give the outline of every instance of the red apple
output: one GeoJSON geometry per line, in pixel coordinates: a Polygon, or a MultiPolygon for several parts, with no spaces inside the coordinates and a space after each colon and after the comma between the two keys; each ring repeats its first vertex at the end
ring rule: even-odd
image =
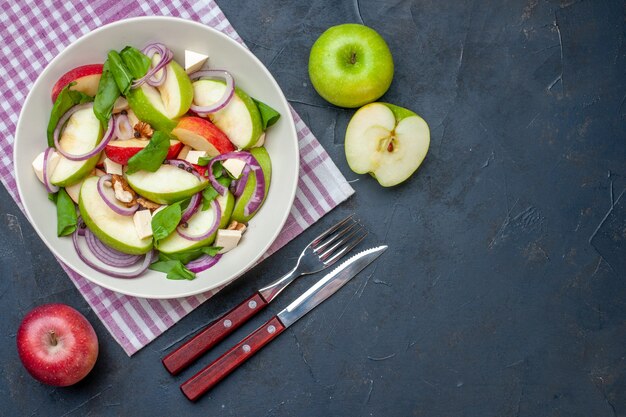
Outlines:
{"type": "Polygon", "coordinates": [[[81,313],[66,304],[46,304],[35,308],[24,317],[17,334],[17,347],[19,356],[26,370],[36,379],[45,384],[56,386],[68,386],[76,383],[81,380],[92,370],[98,356],[98,339],[93,327],[81,313]]]}
{"type": "Polygon", "coordinates": [[[210,156],[214,156],[230,152],[235,151],[235,147],[225,134],[216,126],[208,120],[199,117],[189,116],[181,118],[176,127],[171,131],[181,142],[197,150],[206,152],[210,156]]]}
{"type": "Polygon", "coordinates": [[[55,102],[57,97],[61,90],[71,82],[77,82],[71,89],[74,90],[79,91],[93,97],[96,95],[100,79],[103,69],[103,64],[91,64],[77,67],[69,71],[59,78],[52,90],[52,101],[55,102]]]}
{"type": "MultiPolygon", "coordinates": [[[[108,143],[105,147],[104,151],[107,157],[113,161],[122,165],[127,165],[129,159],[144,148],[150,141],[143,139],[130,139],[128,140],[115,140],[108,143]]],[[[180,151],[183,145],[179,140],[170,140],[170,145],[166,159],[175,159],[180,151]]]]}

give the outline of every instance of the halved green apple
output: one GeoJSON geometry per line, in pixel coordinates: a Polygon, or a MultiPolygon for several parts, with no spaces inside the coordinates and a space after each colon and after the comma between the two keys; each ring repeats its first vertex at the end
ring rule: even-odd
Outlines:
{"type": "MultiPolygon", "coordinates": [[[[158,250],[164,253],[176,253],[193,249],[209,245],[214,242],[217,232],[212,233],[208,238],[201,241],[194,241],[181,237],[175,230],[172,234],[158,243],[158,250]]],[[[201,235],[208,232],[215,218],[215,212],[211,207],[206,210],[198,210],[187,222],[187,232],[191,235],[201,235]]],[[[217,199],[221,209],[221,217],[218,229],[222,229],[228,226],[235,203],[233,195],[229,191],[223,196],[218,196],[217,199]]]]}
{"type": "MultiPolygon", "coordinates": [[[[60,147],[65,151],[71,154],[79,155],[90,151],[95,148],[102,138],[103,134],[103,130],[99,121],[93,112],[93,106],[89,106],[72,114],[67,122],[59,140],[60,147]]],[[[52,184],[60,186],[68,186],[78,182],[90,172],[96,165],[100,157],[100,153],[91,158],[81,161],[71,161],[60,155],[60,159],[50,178],[52,184]]]]}
{"type": "MultiPolygon", "coordinates": [[[[243,192],[237,200],[232,214],[232,219],[242,223],[246,223],[255,216],[258,209],[246,216],[244,213],[244,207],[250,200],[254,192],[257,182],[255,173],[251,172],[243,192]]],[[[271,166],[271,161],[268,153],[264,147],[258,147],[250,149],[251,154],[256,158],[263,172],[265,181],[265,195],[266,195],[270,185],[272,169],[271,166]]]]}
{"type": "Polygon", "coordinates": [[[177,123],[176,119],[184,114],[188,111],[193,99],[193,88],[190,80],[185,71],[176,61],[172,60],[166,66],[167,77],[163,85],[157,88],[151,86],[145,83],[140,87],[135,89],[131,89],[126,97],[130,107],[139,119],[150,124],[156,130],[170,131],[175,128],[177,123]]]}
{"type": "MultiPolygon", "coordinates": [[[[237,148],[242,149],[247,149],[254,146],[263,132],[262,121],[260,113],[257,106],[249,95],[239,88],[235,88],[235,92],[231,100],[225,107],[218,111],[208,115],[209,119],[222,131],[237,148]]],[[[223,96],[226,87],[224,82],[213,80],[198,80],[193,83],[193,95],[194,104],[201,106],[208,106],[214,103],[223,96]]]]}
{"type": "MultiPolygon", "coordinates": [[[[152,248],[152,238],[140,239],[136,231],[133,220],[133,216],[123,216],[116,213],[104,202],[97,189],[98,177],[90,177],[85,179],[81,188],[79,200],[79,208],[82,218],[89,229],[103,242],[113,248],[125,253],[138,255],[149,252],[152,248]]],[[[112,189],[108,189],[104,192],[111,192],[111,198],[114,198],[112,189]]]]}
{"type": "Polygon", "coordinates": [[[354,115],[348,125],[345,137],[345,151],[348,164],[353,171],[360,174],[369,173],[383,186],[387,187],[396,185],[408,179],[422,163],[429,149],[430,133],[428,125],[421,117],[409,110],[392,104],[376,102],[361,107],[354,115]]]}
{"type": "Polygon", "coordinates": [[[126,179],[131,188],[142,196],[159,204],[171,204],[189,197],[205,188],[208,184],[208,180],[198,178],[192,173],[172,165],[161,165],[156,172],[139,171],[129,175],[126,175],[126,179]]]}

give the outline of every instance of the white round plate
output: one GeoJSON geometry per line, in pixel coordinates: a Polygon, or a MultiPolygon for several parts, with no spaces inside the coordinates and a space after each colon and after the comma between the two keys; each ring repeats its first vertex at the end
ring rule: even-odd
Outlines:
{"type": "Polygon", "coordinates": [[[221,32],[195,22],[169,17],[139,17],[116,22],[102,27],[80,38],[60,53],[40,75],[24,103],[15,134],[14,157],[17,186],[28,217],[37,232],[52,252],[72,269],[100,286],[125,294],[139,297],[164,299],[188,296],[208,291],[227,283],[241,275],[261,257],[278,236],[286,220],[294,200],[299,174],[299,155],[296,130],[287,101],[276,81],[260,61],[244,47],[221,32]],[[150,270],[140,277],[133,279],[119,279],[95,271],[80,260],[74,249],[71,237],[58,238],[56,234],[56,209],[30,166],[34,158],[47,147],[46,130],[51,109],[51,89],[60,76],[74,67],[92,63],[103,63],[110,49],[120,50],[128,44],[140,49],[150,42],[162,42],[174,51],[175,59],[183,65],[185,48],[208,55],[210,68],[225,69],[232,73],[237,85],[253,97],[266,103],[281,113],[281,119],[269,129],[265,146],[271,157],[273,171],[271,185],[264,205],[252,220],[240,245],[225,255],[216,266],[199,274],[191,281],[168,280],[163,273],[150,270]]]}

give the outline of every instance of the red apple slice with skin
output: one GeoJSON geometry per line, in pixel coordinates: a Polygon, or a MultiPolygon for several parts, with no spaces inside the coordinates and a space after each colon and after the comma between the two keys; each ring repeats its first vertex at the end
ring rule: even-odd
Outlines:
{"type": "Polygon", "coordinates": [[[236,148],[224,133],[219,128],[209,121],[199,117],[190,116],[181,118],[176,128],[171,131],[180,141],[194,149],[207,152],[208,156],[213,156],[234,151],[236,148]]]}
{"type": "MultiPolygon", "coordinates": [[[[127,140],[115,140],[106,145],[104,152],[109,159],[121,165],[127,165],[129,159],[147,146],[150,140],[142,139],[129,139],[127,140]]],[[[170,147],[166,159],[175,159],[184,144],[177,140],[170,140],[170,147]]]]}
{"type": "Polygon", "coordinates": [[[90,64],[77,67],[69,71],[60,77],[53,87],[52,92],[52,101],[55,102],[61,90],[71,82],[77,82],[71,89],[73,90],[82,92],[93,97],[96,95],[103,68],[103,64],[90,64]]]}

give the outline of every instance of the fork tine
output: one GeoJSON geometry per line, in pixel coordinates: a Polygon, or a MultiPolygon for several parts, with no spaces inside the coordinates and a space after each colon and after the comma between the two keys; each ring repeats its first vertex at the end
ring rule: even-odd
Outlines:
{"type": "Polygon", "coordinates": [[[345,246],[338,251],[332,256],[324,261],[323,262],[326,266],[330,266],[340,259],[349,252],[355,247],[368,235],[368,231],[366,229],[364,233],[358,236],[351,241],[350,242],[346,242],[346,246],[345,246]]]}
{"type": "Polygon", "coordinates": [[[334,232],[351,220],[354,222],[353,218],[354,214],[351,214],[345,218],[329,228],[314,239],[310,242],[309,246],[315,246],[328,237],[334,232]]]}
{"type": "Polygon", "coordinates": [[[350,241],[356,236],[357,236],[364,230],[363,225],[357,224],[358,227],[353,230],[348,234],[333,244],[333,245],[321,252],[317,252],[318,256],[320,260],[324,261],[329,258],[332,254],[336,252],[336,250],[350,241]]]}
{"type": "Polygon", "coordinates": [[[353,229],[356,227],[360,227],[360,223],[354,222],[343,226],[342,228],[337,230],[328,238],[318,245],[312,247],[314,251],[318,254],[325,252],[330,245],[334,244],[337,240],[341,239],[353,229]]]}

